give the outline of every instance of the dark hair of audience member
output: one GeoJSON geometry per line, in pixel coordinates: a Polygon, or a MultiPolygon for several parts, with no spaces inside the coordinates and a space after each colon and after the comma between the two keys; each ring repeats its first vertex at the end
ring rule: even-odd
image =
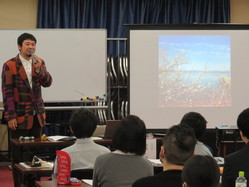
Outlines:
{"type": "Polygon", "coordinates": [[[249,139],[249,124],[248,126],[249,122],[249,108],[248,108],[244,110],[243,110],[239,115],[237,119],[237,124],[238,128],[243,134],[245,136],[249,139]]]}
{"type": "Polygon", "coordinates": [[[99,122],[99,121],[95,114],[88,110],[81,108],[83,109],[76,110],[71,116],[69,122],[70,127],[74,134],[76,138],[87,138],[91,137],[95,130],[99,122]]]}
{"type": "Polygon", "coordinates": [[[182,182],[187,184],[188,187],[218,187],[220,176],[219,166],[213,157],[206,155],[205,156],[201,155],[195,155],[197,156],[192,156],[185,164],[182,173],[182,182]]]}
{"type": "Polygon", "coordinates": [[[192,128],[186,125],[173,125],[168,131],[163,140],[163,144],[165,152],[164,152],[166,160],[171,163],[173,164],[180,165],[184,165],[185,162],[194,154],[194,150],[196,142],[196,140],[194,132],[192,128]]]}
{"type": "Polygon", "coordinates": [[[185,124],[193,128],[194,129],[197,140],[200,140],[204,135],[206,130],[207,122],[205,118],[199,113],[195,112],[188,112],[190,113],[186,113],[181,120],[180,124],[185,124]]]}
{"type": "Polygon", "coordinates": [[[137,155],[144,155],[146,148],[146,128],[144,122],[138,117],[134,115],[129,115],[121,120],[121,123],[119,128],[115,131],[113,139],[113,145],[116,150],[119,150],[126,153],[134,153],[137,155]]]}

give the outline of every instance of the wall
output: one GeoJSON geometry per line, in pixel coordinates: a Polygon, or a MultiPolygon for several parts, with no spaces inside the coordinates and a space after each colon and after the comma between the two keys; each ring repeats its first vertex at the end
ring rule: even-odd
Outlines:
{"type": "Polygon", "coordinates": [[[38,1],[39,0],[0,0],[0,29],[29,29],[36,28],[37,13],[38,1]]]}
{"type": "Polygon", "coordinates": [[[230,22],[233,23],[238,23],[249,24],[249,1],[247,0],[230,0],[231,2],[231,17],[230,22]]]}

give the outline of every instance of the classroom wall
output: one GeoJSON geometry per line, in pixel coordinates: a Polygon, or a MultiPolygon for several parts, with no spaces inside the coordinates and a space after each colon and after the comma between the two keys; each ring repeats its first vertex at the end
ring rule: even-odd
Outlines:
{"type": "Polygon", "coordinates": [[[249,24],[249,1],[247,0],[230,0],[231,4],[231,15],[230,13],[231,17],[230,22],[233,23],[238,23],[249,24]]]}
{"type": "Polygon", "coordinates": [[[38,4],[38,0],[0,0],[0,29],[31,29],[36,28],[37,12],[38,4]]]}
{"type": "MultiPolygon", "coordinates": [[[[36,28],[36,27],[38,0],[0,0],[0,29],[29,29],[36,28]]],[[[249,24],[249,1],[247,0],[231,0],[231,23],[240,23],[249,24]]]]}

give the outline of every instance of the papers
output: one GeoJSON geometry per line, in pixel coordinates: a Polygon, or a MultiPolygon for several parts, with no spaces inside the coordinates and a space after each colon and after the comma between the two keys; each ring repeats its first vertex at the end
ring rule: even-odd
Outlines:
{"type": "MultiPolygon", "coordinates": [[[[76,139],[76,137],[74,136],[65,136],[57,135],[55,136],[50,136],[46,137],[49,139],[47,140],[54,141],[75,141],[76,139]]],[[[94,141],[97,140],[101,140],[104,138],[98,137],[92,137],[90,138],[94,141]]]]}
{"type": "Polygon", "coordinates": [[[46,137],[49,139],[47,140],[54,141],[73,141],[77,139],[73,136],[65,136],[57,135],[55,136],[50,136],[46,137]]]}
{"type": "Polygon", "coordinates": [[[222,157],[214,157],[214,158],[216,161],[218,165],[224,165],[224,158],[222,157]]]}
{"type": "Polygon", "coordinates": [[[162,167],[163,166],[160,160],[161,159],[148,159],[152,164],[154,167],[162,167]]]}
{"type": "Polygon", "coordinates": [[[53,168],[53,164],[55,163],[51,162],[42,161],[41,164],[41,166],[37,167],[32,167],[31,164],[32,166],[31,162],[20,162],[20,165],[24,166],[26,168],[51,168],[52,169],[53,168]]]}
{"type": "Polygon", "coordinates": [[[102,140],[104,138],[98,137],[91,137],[91,138],[93,141],[98,140],[102,140]]]}
{"type": "Polygon", "coordinates": [[[147,138],[146,141],[146,151],[144,155],[145,158],[150,159],[156,159],[157,151],[156,139],[151,138],[147,138]]]}
{"type": "Polygon", "coordinates": [[[81,180],[87,184],[91,185],[92,187],[93,180],[87,179],[83,179],[81,180]]]}

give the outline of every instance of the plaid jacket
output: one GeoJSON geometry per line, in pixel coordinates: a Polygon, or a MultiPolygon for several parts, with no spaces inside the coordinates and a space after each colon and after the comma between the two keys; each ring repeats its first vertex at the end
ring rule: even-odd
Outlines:
{"type": "Polygon", "coordinates": [[[37,115],[39,122],[41,126],[45,125],[45,114],[44,105],[41,92],[41,86],[45,87],[49,87],[52,82],[52,78],[48,71],[47,73],[46,67],[43,60],[40,72],[38,73],[34,72],[34,67],[32,67],[32,89],[31,89],[26,73],[18,54],[17,56],[11,59],[3,64],[2,75],[2,89],[4,110],[4,114],[7,121],[16,118],[17,120],[19,130],[20,129],[28,129],[32,128],[33,122],[34,110],[37,115]]]}

